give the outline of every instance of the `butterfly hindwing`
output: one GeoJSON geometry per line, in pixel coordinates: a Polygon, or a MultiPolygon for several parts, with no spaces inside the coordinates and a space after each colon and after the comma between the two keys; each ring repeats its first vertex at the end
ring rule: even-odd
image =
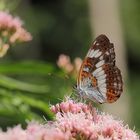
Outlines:
{"type": "Polygon", "coordinates": [[[83,96],[87,96],[86,97],[101,103],[106,102],[110,102],[110,103],[115,101],[118,99],[122,92],[122,79],[120,71],[115,65],[115,57],[114,46],[105,35],[101,35],[96,38],[88,52],[82,64],[79,72],[79,76],[77,80],[77,85],[82,92],[81,92],[83,96]]]}

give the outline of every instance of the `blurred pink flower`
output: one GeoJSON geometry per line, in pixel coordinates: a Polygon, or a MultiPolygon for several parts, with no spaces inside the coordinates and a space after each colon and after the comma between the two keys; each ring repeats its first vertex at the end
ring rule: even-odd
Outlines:
{"type": "Polygon", "coordinates": [[[70,72],[73,70],[73,65],[71,63],[70,57],[66,55],[62,54],[61,54],[58,59],[57,64],[60,68],[64,69],[65,71],[69,73],[70,72]]]}
{"type": "Polygon", "coordinates": [[[29,32],[28,32],[22,28],[19,28],[15,33],[14,32],[12,36],[11,34],[10,41],[11,43],[15,43],[17,41],[21,42],[30,41],[32,38],[29,32]]]}
{"type": "Polygon", "coordinates": [[[23,28],[23,23],[18,17],[14,17],[7,12],[1,11],[0,12],[0,57],[3,57],[6,53],[9,47],[18,42],[23,42],[30,41],[32,38],[31,34],[28,32],[23,28]]]}
{"type": "Polygon", "coordinates": [[[22,129],[20,125],[17,126],[12,129],[10,127],[5,134],[5,132],[0,132],[0,140],[21,140],[19,139],[23,140],[27,140],[27,137],[26,132],[22,129]]]}
{"type": "Polygon", "coordinates": [[[0,140],[69,140],[70,136],[70,133],[66,132],[67,133],[64,133],[59,129],[52,127],[54,128],[47,128],[47,126],[38,124],[38,123],[35,122],[33,123],[28,124],[27,128],[28,129],[24,130],[19,126],[17,126],[12,129],[8,129],[7,132],[2,132],[1,130],[0,135],[0,140]]]}
{"type": "Polygon", "coordinates": [[[27,128],[26,130],[27,140],[70,140],[68,139],[70,134],[71,133],[63,133],[61,130],[54,127],[52,127],[48,125],[43,125],[33,122],[34,123],[30,123],[27,128]]]}
{"type": "Polygon", "coordinates": [[[63,67],[69,63],[72,63],[70,61],[70,57],[64,54],[61,54],[58,59],[57,64],[59,67],[63,67]]]}
{"type": "Polygon", "coordinates": [[[57,65],[62,69],[66,71],[65,72],[68,74],[74,75],[73,76],[77,75],[78,72],[82,63],[82,62],[81,58],[78,57],[74,59],[74,63],[71,62],[70,57],[64,54],[61,54],[58,59],[57,61],[57,65]]]}
{"type": "Polygon", "coordinates": [[[85,113],[91,113],[92,115],[93,111],[95,116],[96,112],[95,114],[95,107],[94,109],[91,105],[87,105],[81,102],[76,102],[76,101],[71,99],[68,97],[67,96],[65,100],[67,101],[62,101],[61,103],[51,106],[51,111],[56,114],[60,112],[66,113],[70,112],[75,114],[76,113],[84,112],[85,113]]]}
{"type": "Polygon", "coordinates": [[[0,57],[2,57],[6,54],[8,49],[9,49],[9,44],[3,44],[3,45],[0,49],[0,57]]]}
{"type": "Polygon", "coordinates": [[[17,17],[13,18],[15,17],[11,17],[13,16],[11,15],[7,12],[3,11],[0,11],[0,28],[3,29],[9,28],[10,29],[16,29],[22,27],[22,23],[23,24],[21,20],[17,17]]]}
{"type": "Polygon", "coordinates": [[[105,115],[107,114],[99,112],[90,104],[86,104],[79,102],[73,100],[69,98],[66,98],[66,100],[54,106],[51,106],[51,110],[55,113],[55,121],[49,121],[44,125],[34,122],[29,123],[26,129],[24,131],[20,126],[16,126],[16,127],[12,129],[8,129],[7,132],[0,132],[0,140],[139,140],[139,138],[137,134],[122,123],[122,121],[116,120],[110,115],[105,115]]]}
{"type": "Polygon", "coordinates": [[[80,67],[82,63],[82,59],[78,57],[77,56],[74,60],[74,62],[75,68],[77,72],[80,70],[80,67]]]}

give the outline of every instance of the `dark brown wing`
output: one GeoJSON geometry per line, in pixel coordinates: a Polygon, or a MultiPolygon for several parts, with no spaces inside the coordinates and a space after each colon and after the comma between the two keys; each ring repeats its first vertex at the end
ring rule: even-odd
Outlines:
{"type": "MultiPolygon", "coordinates": [[[[77,85],[78,85],[82,88],[83,85],[86,86],[83,82],[88,76],[91,82],[91,85],[87,85],[87,87],[93,87],[93,91],[95,91],[95,89],[100,93],[102,94],[106,101],[104,102],[111,102],[109,103],[116,101],[120,96],[122,92],[122,77],[120,71],[115,65],[115,57],[114,46],[105,35],[101,35],[96,38],[88,52],[82,64],[80,69],[79,74],[77,81],[77,85]]],[[[88,82],[87,82],[88,84],[90,83],[88,82]]]]}

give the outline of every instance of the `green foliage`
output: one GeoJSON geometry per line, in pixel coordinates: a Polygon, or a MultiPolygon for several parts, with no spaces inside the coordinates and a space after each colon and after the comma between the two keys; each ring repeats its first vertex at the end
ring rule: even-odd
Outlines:
{"type": "Polygon", "coordinates": [[[139,83],[140,81],[139,77],[136,73],[132,73],[130,74],[134,76],[130,76],[129,88],[130,92],[131,100],[132,104],[131,105],[131,112],[133,116],[133,117],[132,121],[135,126],[140,133],[140,122],[139,124],[140,120],[140,115],[139,111],[140,107],[139,109],[140,103],[140,93],[139,95],[140,87],[139,83]]]}
{"type": "Polygon", "coordinates": [[[26,62],[14,62],[16,63],[10,62],[2,64],[1,63],[0,76],[0,126],[4,128],[7,126],[19,123],[21,123],[24,127],[26,123],[25,121],[27,120],[31,120],[29,121],[36,119],[41,121],[42,120],[43,122],[43,116],[48,120],[53,118],[53,114],[51,112],[49,108],[50,104],[56,103],[60,100],[62,100],[63,96],[67,94],[71,94],[71,87],[72,80],[68,79],[68,80],[61,78],[63,74],[63,72],[62,72],[55,67],[53,65],[37,61],[35,62],[29,62],[24,61],[26,62]],[[55,73],[56,75],[52,75],[49,73],[55,73]],[[8,77],[6,76],[5,76],[7,73],[8,77]],[[2,75],[2,73],[5,74],[5,75],[2,75]]]}
{"type": "Polygon", "coordinates": [[[15,9],[18,5],[21,0],[14,0],[11,2],[8,1],[10,0],[0,0],[0,10],[7,10],[8,9],[10,11],[15,9]]]}
{"type": "Polygon", "coordinates": [[[140,101],[139,103],[140,97],[140,93],[139,95],[140,87],[139,85],[140,81],[140,72],[139,74],[140,69],[139,65],[140,65],[140,28],[139,29],[140,21],[140,15],[139,17],[140,9],[140,1],[138,0],[132,0],[134,1],[128,0],[122,0],[124,1],[120,1],[121,8],[121,12],[123,27],[124,34],[126,46],[127,47],[128,59],[128,68],[130,76],[130,81],[129,88],[132,105],[131,103],[131,110],[130,110],[133,117],[132,120],[134,126],[135,124],[136,130],[137,128],[140,132],[140,115],[139,111],[140,101]]]}
{"type": "Polygon", "coordinates": [[[122,16],[121,14],[122,18],[123,27],[126,43],[130,52],[136,57],[139,58],[140,54],[140,38],[139,40],[140,32],[140,27],[139,29],[140,22],[140,18],[139,14],[140,10],[139,11],[140,7],[140,2],[137,0],[132,1],[130,0],[125,0],[120,2],[122,11],[122,16]]]}

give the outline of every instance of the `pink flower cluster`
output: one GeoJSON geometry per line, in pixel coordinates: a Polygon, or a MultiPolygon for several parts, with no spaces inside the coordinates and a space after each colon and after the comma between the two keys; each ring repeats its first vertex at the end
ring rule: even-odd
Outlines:
{"type": "Polygon", "coordinates": [[[0,132],[0,140],[68,140],[69,136],[69,134],[65,133],[65,134],[61,131],[59,129],[53,128],[54,129],[50,128],[46,128],[46,127],[35,122],[29,124],[26,130],[23,130],[20,125],[17,126],[12,129],[8,129],[7,132],[0,132]]]}
{"type": "Polygon", "coordinates": [[[28,32],[23,28],[23,24],[21,20],[17,17],[14,17],[7,12],[1,11],[0,12],[0,57],[4,56],[6,53],[9,47],[17,42],[21,42],[30,41],[32,38],[31,34],[28,32]]]}
{"type": "Polygon", "coordinates": [[[97,111],[91,104],[87,105],[83,103],[78,102],[80,103],[74,101],[74,100],[69,99],[64,102],[61,103],[51,107],[51,109],[55,114],[56,112],[56,120],[55,125],[64,132],[70,132],[71,136],[74,139],[83,140],[137,140],[139,139],[137,134],[131,130],[126,126],[123,125],[122,121],[115,120],[111,115],[107,115],[103,113],[97,111]]]}
{"type": "Polygon", "coordinates": [[[61,54],[58,59],[57,63],[58,67],[59,67],[64,70],[67,74],[72,74],[70,75],[75,76],[79,70],[82,62],[81,58],[78,57],[74,59],[74,61],[72,64],[70,57],[64,54],[61,54]]]}
{"type": "Polygon", "coordinates": [[[51,110],[55,113],[55,121],[49,121],[44,125],[42,125],[38,123],[33,122],[28,124],[27,128],[24,131],[20,126],[16,126],[16,127],[12,129],[8,129],[7,132],[0,132],[0,140],[139,140],[139,138],[137,134],[126,126],[123,125],[122,121],[115,120],[113,117],[97,111],[91,104],[87,105],[86,104],[69,99],[67,99],[67,100],[55,105],[56,106],[51,106],[51,110]]]}

